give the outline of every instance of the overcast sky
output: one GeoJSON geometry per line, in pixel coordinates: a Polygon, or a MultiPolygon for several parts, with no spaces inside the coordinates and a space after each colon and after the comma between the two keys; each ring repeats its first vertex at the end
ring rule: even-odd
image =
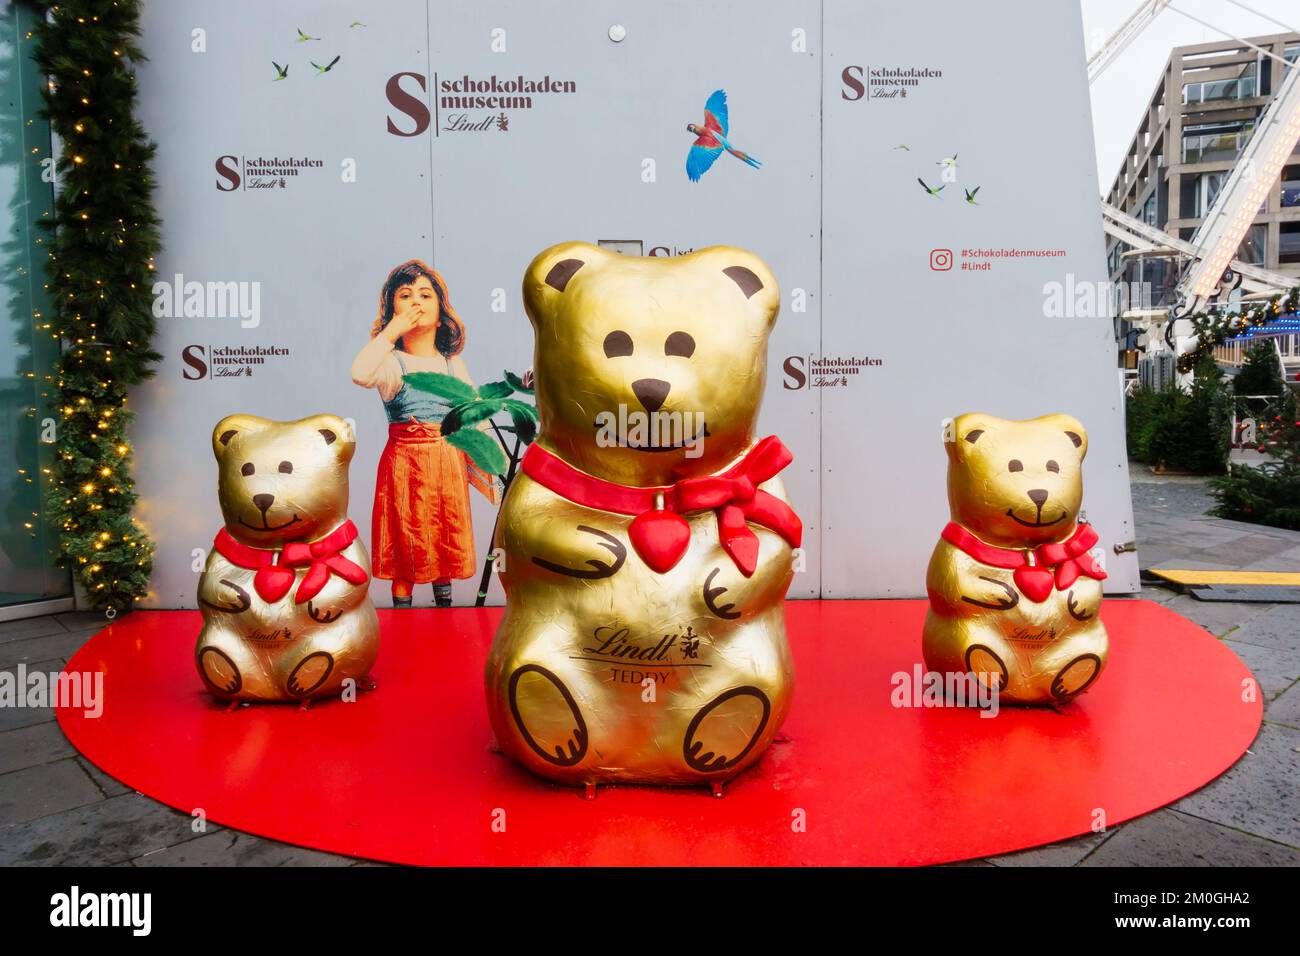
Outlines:
{"type": "MultiPolygon", "coordinates": [[[[1225,0],[1174,0],[1114,62],[1091,87],[1093,117],[1100,193],[1107,193],[1141,119],[1142,112],[1155,89],[1172,47],[1222,40],[1225,33],[1241,38],[1288,32],[1274,22],[1225,0]],[[1179,9],[1222,30],[1212,30],[1181,15],[1179,9]]],[[[1139,0],[1081,0],[1085,43],[1089,54],[1101,46],[1140,5],[1139,0]]],[[[1300,30],[1300,3],[1295,0],[1242,0],[1248,8],[1300,30]]]]}

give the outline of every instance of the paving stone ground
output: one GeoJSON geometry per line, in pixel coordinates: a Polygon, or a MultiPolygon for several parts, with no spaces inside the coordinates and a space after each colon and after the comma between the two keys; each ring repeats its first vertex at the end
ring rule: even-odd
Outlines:
{"type": "MultiPolygon", "coordinates": [[[[1257,677],[1265,703],[1264,726],[1248,752],[1223,776],[1165,809],[1072,841],[959,865],[1026,866],[1300,866],[1300,802],[1294,797],[1300,773],[1300,605],[1210,603],[1160,588],[1145,587],[1140,597],[1160,602],[1206,628],[1241,657],[1257,677]]],[[[197,828],[194,819],[128,789],[75,753],[46,709],[0,708],[0,864],[175,866],[364,866],[366,862],[300,848],[213,825],[197,828]]],[[[1141,465],[1130,466],[1140,562],[1144,568],[1171,565],[1300,571],[1300,533],[1217,519],[1205,514],[1213,504],[1205,479],[1181,476],[1157,476],[1141,465]]],[[[0,671],[14,671],[21,662],[29,669],[56,670],[104,623],[97,614],[72,612],[24,621],[0,623],[0,671]]]]}

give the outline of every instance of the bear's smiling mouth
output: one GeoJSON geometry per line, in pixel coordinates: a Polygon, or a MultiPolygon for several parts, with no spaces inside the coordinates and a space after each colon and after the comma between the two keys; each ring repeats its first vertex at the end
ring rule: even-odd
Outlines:
{"type": "Polygon", "coordinates": [[[1044,527],[1056,524],[1063,520],[1067,517],[1067,511],[1062,511],[1058,518],[1050,521],[1035,520],[1034,522],[1026,521],[1020,518],[1014,513],[1014,509],[1010,508],[1006,511],[1006,515],[1026,527],[1044,527]]]}
{"type": "MultiPolygon", "coordinates": [[[[648,452],[653,453],[674,451],[692,447],[699,441],[712,436],[706,423],[704,423],[699,431],[692,437],[683,439],[676,443],[668,445],[652,445],[636,444],[624,437],[618,444],[622,447],[641,452],[648,452]]],[[[607,426],[598,421],[592,424],[599,431],[607,426]]]]}
{"type": "Polygon", "coordinates": [[[289,527],[301,520],[296,514],[288,521],[283,524],[276,526],[271,526],[267,524],[263,514],[263,525],[260,527],[248,524],[241,518],[237,519],[239,523],[252,530],[258,531],[273,532],[289,527]]]}

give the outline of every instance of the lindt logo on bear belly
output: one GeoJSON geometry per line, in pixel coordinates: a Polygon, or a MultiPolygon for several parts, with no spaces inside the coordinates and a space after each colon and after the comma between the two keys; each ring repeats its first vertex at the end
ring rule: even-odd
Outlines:
{"type": "Polygon", "coordinates": [[[267,632],[261,631],[255,631],[245,636],[245,640],[254,643],[277,643],[292,640],[292,632],[287,626],[283,628],[267,632]]]}
{"type": "Polygon", "coordinates": [[[596,627],[593,633],[594,645],[581,647],[583,654],[607,660],[612,659],[654,663],[672,660],[674,649],[681,661],[698,660],[701,638],[689,624],[685,630],[675,634],[664,634],[653,644],[633,639],[627,627],[613,625],[596,627]]]}

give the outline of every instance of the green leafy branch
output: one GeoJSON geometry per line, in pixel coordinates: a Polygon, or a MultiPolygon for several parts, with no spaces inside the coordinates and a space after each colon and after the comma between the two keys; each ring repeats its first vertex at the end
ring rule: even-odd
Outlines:
{"type": "Polygon", "coordinates": [[[448,442],[462,451],[482,470],[489,474],[512,477],[522,447],[532,442],[536,436],[538,416],[535,406],[510,396],[516,393],[531,395],[532,389],[513,373],[506,370],[504,379],[476,387],[452,375],[432,372],[416,372],[405,375],[404,379],[412,388],[434,394],[452,406],[441,422],[441,433],[448,442]],[[486,421],[496,434],[496,442],[477,426],[486,421]],[[509,413],[511,424],[499,424],[492,419],[502,413],[509,413]],[[505,433],[514,434],[514,442],[508,442],[505,433]]]}
{"type": "MultiPolygon", "coordinates": [[[[539,418],[534,405],[511,396],[515,394],[532,395],[534,390],[522,378],[507,370],[502,380],[476,387],[445,373],[413,372],[402,377],[413,388],[436,395],[452,405],[440,424],[442,436],[451,444],[465,453],[477,467],[485,472],[502,477],[503,490],[508,490],[514,477],[524,448],[536,438],[539,418]],[[496,435],[496,442],[477,426],[486,421],[496,435]],[[500,424],[493,418],[502,413],[509,414],[510,424],[500,424]],[[507,439],[507,434],[513,434],[512,442],[507,439]]],[[[485,561],[476,600],[478,606],[485,604],[494,558],[489,554],[485,561]]],[[[492,540],[496,538],[495,525],[492,540]]]]}

